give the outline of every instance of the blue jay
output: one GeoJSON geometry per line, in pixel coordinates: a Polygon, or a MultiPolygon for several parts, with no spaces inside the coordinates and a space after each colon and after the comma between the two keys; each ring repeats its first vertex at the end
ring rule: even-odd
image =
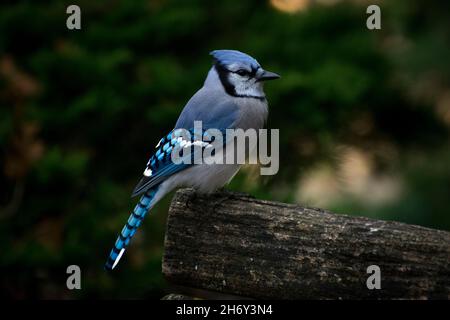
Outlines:
{"type": "Polygon", "coordinates": [[[212,128],[221,130],[232,129],[263,129],[268,115],[268,105],[263,89],[263,81],[280,78],[278,74],[264,70],[256,60],[247,54],[234,50],[215,50],[210,53],[214,60],[213,66],[209,71],[203,86],[187,103],[180,115],[174,129],[167,135],[160,140],[153,155],[148,162],[142,178],[134,190],[132,196],[143,194],[119,235],[105,265],[106,270],[113,270],[117,265],[131,239],[147,213],[161,198],[174,189],[182,186],[195,188],[199,192],[208,193],[222,187],[230,181],[240,168],[240,164],[175,164],[170,157],[172,151],[182,140],[177,137],[176,133],[178,129],[192,130],[195,121],[202,121],[202,127],[206,130],[212,128]]]}

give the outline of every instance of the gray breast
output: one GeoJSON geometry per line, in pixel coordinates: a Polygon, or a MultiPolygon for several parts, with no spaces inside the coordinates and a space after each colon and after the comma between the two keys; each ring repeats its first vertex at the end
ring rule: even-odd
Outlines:
{"type": "Polygon", "coordinates": [[[234,102],[238,107],[239,111],[239,115],[234,126],[236,128],[240,128],[246,130],[250,128],[256,129],[260,129],[264,128],[267,120],[268,114],[268,105],[266,99],[244,98],[234,98],[234,102]]]}

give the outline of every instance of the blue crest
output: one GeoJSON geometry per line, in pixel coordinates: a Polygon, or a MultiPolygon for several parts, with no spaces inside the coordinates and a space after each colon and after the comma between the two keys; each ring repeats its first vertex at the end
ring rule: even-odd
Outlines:
{"type": "Polygon", "coordinates": [[[212,55],[216,63],[220,65],[225,66],[229,65],[233,63],[241,63],[249,65],[256,70],[260,66],[258,62],[252,57],[246,54],[236,50],[215,50],[209,53],[212,55]]]}

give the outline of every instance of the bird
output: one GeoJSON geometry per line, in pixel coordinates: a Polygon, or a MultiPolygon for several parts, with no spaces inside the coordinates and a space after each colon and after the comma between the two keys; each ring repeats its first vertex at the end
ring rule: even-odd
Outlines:
{"type": "Polygon", "coordinates": [[[215,129],[223,131],[227,129],[261,129],[265,126],[268,115],[268,104],[264,90],[264,81],[281,78],[278,74],[263,69],[256,59],[245,53],[235,50],[215,50],[209,53],[213,57],[213,62],[202,87],[192,96],[183,109],[175,125],[174,129],[160,140],[148,162],[142,177],[132,193],[132,197],[142,195],[118,236],[105,265],[105,269],[110,271],[114,269],[123,255],[132,238],[146,215],[156,203],[168,193],[179,187],[191,187],[200,193],[210,193],[224,186],[235,176],[241,165],[235,163],[205,164],[174,163],[170,155],[176,147],[195,142],[195,134],[191,141],[185,141],[176,133],[182,130],[187,130],[192,133],[196,121],[202,121],[202,130],[215,129]]]}

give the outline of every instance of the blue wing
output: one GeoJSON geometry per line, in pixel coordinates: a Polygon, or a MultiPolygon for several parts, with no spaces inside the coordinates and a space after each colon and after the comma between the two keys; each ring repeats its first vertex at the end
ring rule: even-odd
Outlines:
{"type": "Polygon", "coordinates": [[[156,147],[156,150],[148,162],[142,178],[133,191],[132,196],[136,196],[157,185],[169,176],[181,170],[185,169],[188,165],[186,164],[176,164],[171,161],[171,153],[176,146],[177,146],[178,140],[175,136],[175,130],[172,130],[169,134],[162,138],[156,147]]]}
{"type": "MultiPolygon", "coordinates": [[[[202,121],[203,130],[202,135],[203,137],[208,129],[213,128],[221,130],[224,135],[227,128],[232,128],[238,116],[238,110],[236,105],[232,103],[219,103],[208,108],[208,105],[199,105],[195,94],[194,96],[185,107],[178,120],[174,130],[161,139],[156,148],[155,152],[151,157],[147,164],[144,175],[135,188],[132,194],[133,197],[143,193],[153,187],[158,185],[170,176],[192,165],[183,163],[176,164],[172,162],[171,155],[172,151],[177,147],[180,142],[180,129],[185,129],[189,131],[192,138],[191,143],[198,139],[198,134],[193,131],[194,121],[202,121]]],[[[208,99],[204,99],[209,104],[208,99]]]]}
{"type": "Polygon", "coordinates": [[[239,107],[229,99],[226,97],[217,101],[213,94],[202,90],[196,93],[186,105],[180,115],[174,129],[181,128],[189,129],[194,127],[194,121],[202,121],[202,127],[205,129],[213,128],[221,130],[229,128],[233,128],[239,116],[239,107]]]}

